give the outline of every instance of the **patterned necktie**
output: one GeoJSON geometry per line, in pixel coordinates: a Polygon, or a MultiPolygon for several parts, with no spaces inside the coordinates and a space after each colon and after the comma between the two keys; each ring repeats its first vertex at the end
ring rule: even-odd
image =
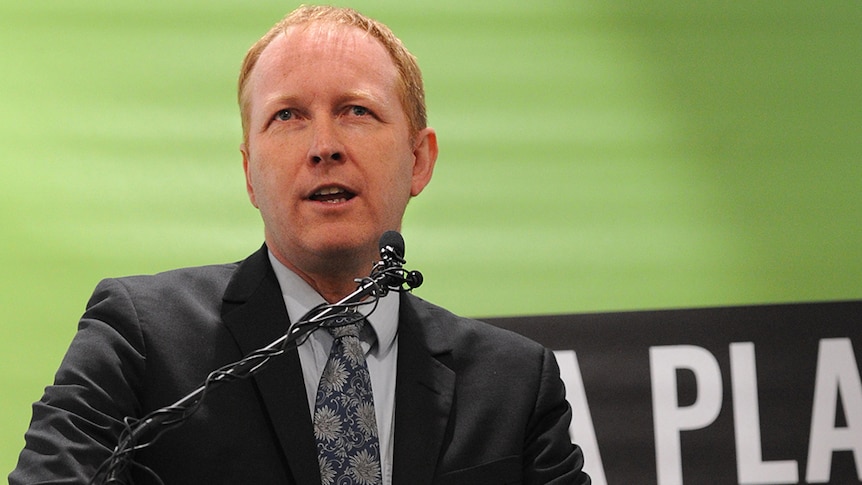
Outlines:
{"type": "Polygon", "coordinates": [[[381,485],[381,470],[378,434],[369,374],[359,336],[364,320],[357,323],[328,329],[335,339],[318,387],[313,421],[322,485],[381,485]]]}

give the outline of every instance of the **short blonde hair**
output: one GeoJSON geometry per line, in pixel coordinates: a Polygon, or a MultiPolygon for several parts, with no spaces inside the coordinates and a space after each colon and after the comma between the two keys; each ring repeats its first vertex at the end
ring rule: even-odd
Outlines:
{"type": "Polygon", "coordinates": [[[279,35],[285,33],[288,27],[315,22],[328,22],[340,25],[356,27],[368,33],[382,44],[389,54],[399,74],[399,89],[402,106],[407,116],[411,137],[427,126],[427,120],[423,82],[421,72],[416,59],[406,48],[398,37],[384,24],[368,17],[352,9],[327,6],[313,6],[303,5],[287,15],[272,28],[248,50],[241,67],[238,84],[238,94],[244,141],[248,141],[249,119],[249,100],[246,94],[246,84],[263,50],[279,35]]]}

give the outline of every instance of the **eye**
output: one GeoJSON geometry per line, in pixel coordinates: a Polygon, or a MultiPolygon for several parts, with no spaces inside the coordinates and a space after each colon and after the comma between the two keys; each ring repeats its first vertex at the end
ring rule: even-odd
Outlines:
{"type": "Polygon", "coordinates": [[[282,109],[284,110],[280,110],[274,115],[274,119],[278,121],[287,121],[293,118],[293,114],[290,110],[286,109],[282,109]]]}
{"type": "Polygon", "coordinates": [[[350,109],[350,113],[355,116],[359,116],[359,117],[368,115],[370,112],[367,108],[360,106],[352,106],[350,109]]]}

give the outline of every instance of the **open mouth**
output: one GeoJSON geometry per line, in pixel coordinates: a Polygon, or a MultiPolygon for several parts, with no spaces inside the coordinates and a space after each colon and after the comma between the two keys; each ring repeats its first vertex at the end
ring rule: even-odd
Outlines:
{"type": "Polygon", "coordinates": [[[345,202],[353,198],[355,194],[341,187],[324,187],[314,192],[309,198],[310,200],[319,202],[332,203],[332,204],[345,202]]]}

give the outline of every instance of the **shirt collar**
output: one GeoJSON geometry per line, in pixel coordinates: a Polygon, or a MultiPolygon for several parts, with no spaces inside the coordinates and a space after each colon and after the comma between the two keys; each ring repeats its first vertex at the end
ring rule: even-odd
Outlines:
{"type": "MultiPolygon", "coordinates": [[[[282,264],[269,250],[268,255],[280,287],[290,321],[295,322],[301,318],[309,311],[319,305],[326,303],[325,299],[320,295],[304,280],[291,270],[282,264]]],[[[361,305],[357,309],[365,315],[377,338],[378,348],[382,351],[387,351],[394,341],[397,333],[398,316],[400,305],[400,299],[397,292],[389,292],[386,296],[380,299],[376,305],[361,305]]]]}

